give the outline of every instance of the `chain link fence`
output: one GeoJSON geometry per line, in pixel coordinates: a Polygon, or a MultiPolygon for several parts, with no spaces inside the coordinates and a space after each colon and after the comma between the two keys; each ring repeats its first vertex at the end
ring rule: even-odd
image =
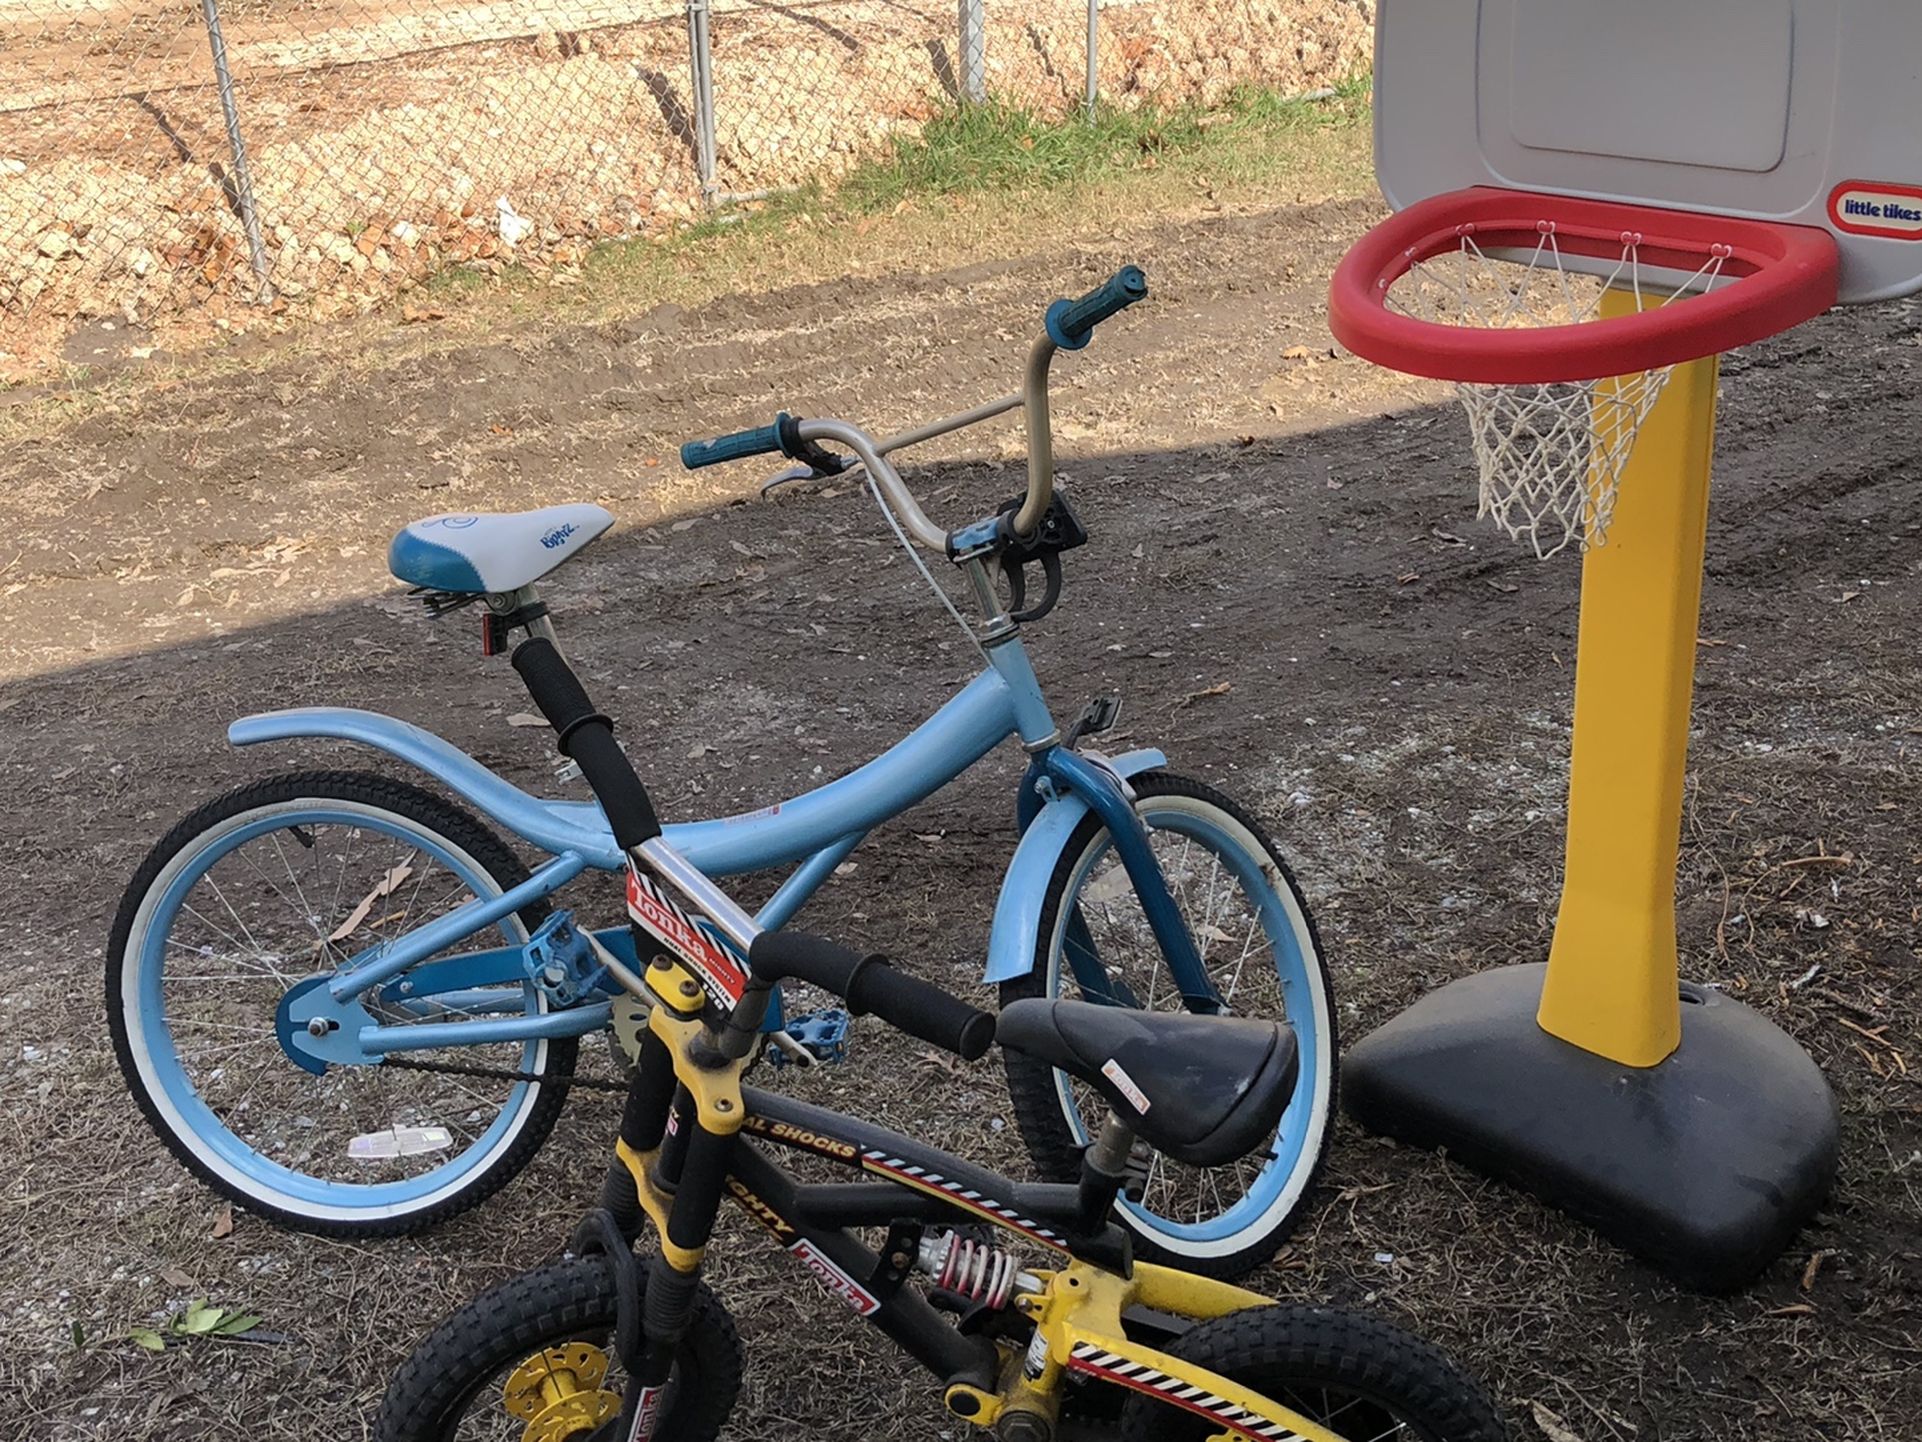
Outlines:
{"type": "Polygon", "coordinates": [[[365,308],[426,273],[453,265],[519,265],[566,274],[595,240],[666,229],[710,207],[835,175],[948,107],[993,98],[1066,120],[1091,101],[1128,106],[1212,103],[1237,84],[1296,91],[1337,82],[1366,64],[1372,0],[773,0],[0,0],[0,379],[49,362],[78,323],[224,325],[290,306],[321,316],[365,308]]]}

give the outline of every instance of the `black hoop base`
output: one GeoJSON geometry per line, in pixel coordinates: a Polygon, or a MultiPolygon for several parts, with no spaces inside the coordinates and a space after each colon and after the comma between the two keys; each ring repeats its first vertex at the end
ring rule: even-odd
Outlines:
{"type": "Polygon", "coordinates": [[[1477,1170],[1519,1186],[1577,1218],[1684,1286],[1711,1293],[1740,1289],[1776,1258],[1827,1197],[1838,1160],[1838,1116],[1827,1083],[1807,1053],[1754,1010],[1716,994],[1684,985],[1681,1046],[1654,1068],[1628,1068],[1544,1033],[1536,1021],[1545,965],[1498,968],[1442,987],[1363,1040],[1342,1061],[1345,1108],[1364,1127],[1423,1147],[1438,1147],[1477,1170]]]}

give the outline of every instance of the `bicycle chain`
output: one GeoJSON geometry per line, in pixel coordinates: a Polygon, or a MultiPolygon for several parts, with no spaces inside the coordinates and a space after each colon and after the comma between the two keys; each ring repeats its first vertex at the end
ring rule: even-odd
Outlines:
{"type": "Polygon", "coordinates": [[[542,1074],[505,1068],[411,1059],[390,1055],[383,1059],[382,1065],[401,1069],[482,1079],[537,1083],[612,1093],[626,1093],[629,1082],[580,1077],[573,1073],[542,1074]]]}

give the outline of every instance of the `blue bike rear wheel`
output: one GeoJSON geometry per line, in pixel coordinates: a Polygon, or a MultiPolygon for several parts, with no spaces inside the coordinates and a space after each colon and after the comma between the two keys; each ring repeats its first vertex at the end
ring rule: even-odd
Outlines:
{"type": "MultiPolygon", "coordinates": [[[[148,1121],[180,1162],[224,1195],[285,1225],[332,1236],[394,1235],[421,1230],[476,1204],[520,1171],[552,1129],[576,1063],[576,1038],[455,1046],[312,1070],[281,1035],[278,1011],[291,988],[331,974],[473,897],[493,897],[527,879],[526,867],[492,833],[465,812],[415,787],[370,774],[322,772],[254,782],[206,804],[174,828],[139,868],[116,915],[107,955],[105,1002],[121,1071],[148,1121]]],[[[473,1014],[524,1015],[546,1010],[545,998],[522,978],[467,993],[473,1014]]],[[[523,943],[546,911],[539,903],[453,946],[461,952],[523,943]]],[[[383,1025],[437,1019],[436,1003],[401,997],[367,1001],[383,1025]]]]}
{"type": "MultiPolygon", "coordinates": [[[[1326,1154],[1335,1104],[1337,1033],[1331,985],[1312,916],[1287,865],[1255,819],[1219,791],[1168,772],[1148,772],[1131,778],[1156,856],[1210,975],[1230,1013],[1285,1019],[1294,1027],[1300,1050],[1300,1081],[1268,1150],[1223,1168],[1195,1168],[1155,1155],[1140,1202],[1123,1201],[1119,1209],[1143,1256],[1219,1277],[1238,1277],[1272,1257],[1300,1217],[1326,1154]]],[[[1032,973],[1002,985],[1002,1004],[1028,996],[1112,998],[1085,994],[1076,979],[1076,965],[1099,967],[1119,993],[1150,1009],[1175,1010],[1184,1005],[1104,824],[1091,813],[1073,833],[1057,861],[1043,907],[1032,973]]],[[[1037,1168],[1048,1180],[1071,1181],[1078,1175],[1080,1151],[1099,1127],[1106,1109],[1092,1088],[1018,1053],[1003,1053],[1020,1130],[1037,1168]]]]}

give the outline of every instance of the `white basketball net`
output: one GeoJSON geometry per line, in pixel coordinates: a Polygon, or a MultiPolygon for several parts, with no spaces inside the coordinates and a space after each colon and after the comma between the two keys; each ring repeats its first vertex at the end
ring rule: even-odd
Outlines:
{"type": "MultiPolygon", "coordinates": [[[[1479,476],[1477,517],[1491,517],[1511,538],[1527,541],[1540,559],[1570,546],[1600,546],[1605,540],[1622,468],[1673,367],[1666,366],[1615,379],[1515,385],[1458,383],[1457,392],[1468,417],[1479,476]]],[[[1618,288],[1633,295],[1636,310],[1659,307],[1718,278],[1727,253],[1720,247],[1680,288],[1644,291],[1637,233],[1623,232],[1621,257],[1604,276],[1567,270],[1552,222],[1542,221],[1532,253],[1505,249],[1499,258],[1485,254],[1465,227],[1458,250],[1419,263],[1387,294],[1388,305],[1430,323],[1497,329],[1571,325],[1594,320],[1606,290],[1618,288]]]]}

